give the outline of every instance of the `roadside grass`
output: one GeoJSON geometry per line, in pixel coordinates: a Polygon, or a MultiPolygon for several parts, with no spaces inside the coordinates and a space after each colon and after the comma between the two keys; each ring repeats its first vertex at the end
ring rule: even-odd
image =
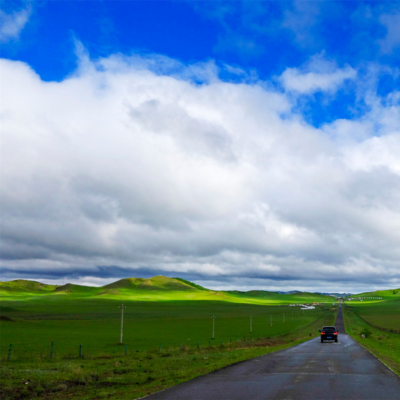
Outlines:
{"type": "Polygon", "coordinates": [[[93,356],[83,355],[83,359],[57,355],[52,359],[45,357],[20,358],[8,360],[2,358],[1,367],[2,385],[0,391],[0,397],[5,400],[26,399],[76,399],[135,399],[211,372],[232,364],[292,346],[318,336],[318,330],[324,325],[332,325],[336,319],[337,308],[328,308],[308,325],[276,337],[263,338],[250,340],[248,339],[210,346],[192,347],[183,346],[182,350],[178,347],[165,347],[160,351],[154,350],[130,351],[127,356],[104,353],[93,356]]]}
{"type": "MultiPolygon", "coordinates": [[[[368,324],[359,317],[356,313],[361,307],[355,307],[353,302],[351,306],[345,305],[343,309],[344,313],[344,321],[347,333],[354,339],[364,347],[387,365],[396,373],[400,376],[400,335],[379,329],[368,324]],[[364,338],[360,337],[363,333],[366,337],[364,338]]],[[[384,310],[385,305],[382,302],[379,309],[384,310]]],[[[398,315],[399,309],[397,309],[397,319],[398,315]]],[[[393,314],[391,318],[395,318],[393,314]]],[[[386,320],[390,322],[390,318],[386,320]]]]}
{"type": "Polygon", "coordinates": [[[388,297],[388,300],[376,301],[365,301],[361,302],[357,301],[352,301],[351,306],[356,313],[369,324],[377,328],[400,333],[400,299],[397,295],[397,298],[392,298],[388,297]]]}

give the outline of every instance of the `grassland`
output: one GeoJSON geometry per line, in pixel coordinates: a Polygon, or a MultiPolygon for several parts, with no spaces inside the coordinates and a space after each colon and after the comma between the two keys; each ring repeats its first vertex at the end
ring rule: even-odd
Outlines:
{"type": "Polygon", "coordinates": [[[363,293],[352,297],[365,299],[362,301],[354,300],[350,302],[346,302],[344,309],[344,319],[347,333],[348,333],[363,346],[389,366],[400,376],[400,289],[363,293]],[[365,300],[369,297],[382,298],[378,300],[365,300]]]}
{"type": "Polygon", "coordinates": [[[91,288],[74,285],[58,287],[23,281],[0,283],[1,303],[1,314],[4,318],[0,321],[2,374],[6,385],[1,398],[43,398],[47,396],[53,398],[133,398],[155,391],[233,363],[314,337],[321,325],[333,323],[336,309],[332,307],[333,298],[307,293],[287,295],[260,291],[246,292],[218,292],[196,287],[184,281],[157,276],[149,280],[126,279],[101,288],[91,288]],[[313,310],[302,311],[297,307],[287,307],[292,303],[308,303],[314,301],[324,301],[327,305],[313,310]],[[126,307],[124,321],[124,345],[119,344],[121,310],[117,307],[123,302],[126,307]],[[212,323],[211,315],[215,315],[215,340],[211,339],[212,323]],[[53,356],[50,360],[51,342],[55,342],[53,356]],[[11,359],[7,360],[10,343],[12,346],[11,359]],[[82,345],[82,358],[79,358],[79,346],[82,345]],[[252,320],[252,332],[250,332],[250,316],[252,320]]]}
{"type": "Polygon", "coordinates": [[[78,352],[69,355],[56,352],[50,360],[48,346],[42,355],[15,355],[7,362],[3,357],[1,365],[2,386],[0,396],[3,400],[31,398],[72,399],[134,399],[174,385],[234,363],[282,349],[302,342],[318,335],[318,330],[321,326],[334,324],[336,309],[326,307],[319,317],[310,324],[294,331],[288,326],[286,334],[260,339],[243,339],[228,341],[215,340],[211,346],[201,343],[199,347],[183,345],[183,348],[165,345],[161,349],[129,350],[128,355],[124,355],[124,346],[119,346],[118,351],[114,352],[108,347],[89,352],[84,350],[82,358],[78,358],[78,352]]]}
{"type": "Polygon", "coordinates": [[[322,315],[322,309],[300,311],[299,307],[285,307],[286,304],[318,300],[333,301],[330,297],[303,293],[292,295],[284,295],[268,292],[232,293],[201,290],[174,279],[162,277],[156,277],[148,280],[126,279],[101,288],[93,288],[74,285],[65,285],[59,288],[30,284],[24,285],[24,281],[3,284],[1,308],[1,314],[13,320],[0,322],[2,347],[0,355],[4,357],[8,344],[13,344],[13,353],[15,357],[33,353],[43,354],[47,352],[52,341],[56,352],[64,355],[77,353],[79,346],[83,346],[84,351],[94,354],[104,351],[106,347],[111,351],[120,351],[118,346],[120,330],[120,306],[123,301],[126,308],[124,312],[124,342],[133,350],[154,349],[163,346],[197,345],[197,340],[202,345],[210,343],[212,333],[212,321],[211,316],[215,314],[215,340],[224,341],[251,336],[276,337],[310,324],[322,315]],[[250,332],[250,316],[252,320],[252,332],[250,332]]]}
{"type": "Polygon", "coordinates": [[[395,289],[393,290],[389,290],[364,293],[354,296],[357,298],[361,297],[364,301],[359,301],[355,300],[347,303],[359,316],[372,326],[394,332],[400,332],[400,289],[395,289]],[[382,298],[378,300],[368,300],[369,297],[382,298]]]}

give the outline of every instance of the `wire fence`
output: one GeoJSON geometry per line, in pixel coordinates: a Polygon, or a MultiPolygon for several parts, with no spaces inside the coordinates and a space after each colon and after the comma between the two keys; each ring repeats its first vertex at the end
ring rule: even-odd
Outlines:
{"type": "Polygon", "coordinates": [[[400,328],[396,329],[398,330],[392,328],[392,329],[382,327],[371,323],[361,316],[353,306],[346,305],[345,307],[349,309],[354,312],[357,316],[358,317],[368,325],[379,330],[396,334],[400,334],[400,328]]]}
{"type": "MultiPolygon", "coordinates": [[[[53,341],[49,343],[40,345],[28,343],[14,343],[0,346],[0,360],[3,361],[28,359],[37,358],[61,359],[92,358],[108,358],[131,355],[144,352],[152,352],[157,353],[176,351],[198,350],[206,348],[211,349],[211,348],[253,342],[257,340],[267,340],[288,335],[293,331],[289,331],[281,335],[272,335],[268,332],[255,334],[251,333],[238,335],[227,335],[219,336],[215,338],[192,340],[161,341],[153,344],[123,343],[98,346],[83,344],[70,344],[66,345],[62,343],[53,341]]],[[[304,329],[318,321],[318,319],[307,325],[302,327],[304,329]]]]}
{"type": "Polygon", "coordinates": [[[184,351],[194,349],[209,348],[242,342],[250,342],[255,340],[269,338],[261,335],[254,336],[250,334],[249,335],[230,337],[219,337],[218,339],[202,340],[196,340],[189,344],[185,341],[170,343],[160,342],[153,345],[141,346],[139,348],[133,344],[129,344],[125,343],[116,345],[96,346],[86,346],[81,344],[72,346],[71,345],[65,346],[63,345],[57,346],[58,342],[52,342],[47,345],[35,345],[33,350],[32,346],[16,343],[0,346],[0,359],[3,360],[37,358],[61,358],[65,359],[80,358],[95,358],[132,355],[134,353],[138,353],[150,351],[156,352],[171,351],[175,351],[179,350],[184,351]]]}
{"type": "MultiPolygon", "coordinates": [[[[147,351],[154,352],[175,351],[227,345],[242,342],[252,341],[256,339],[270,339],[286,335],[295,330],[306,327],[325,317],[327,313],[314,310],[312,319],[309,313],[306,324],[302,317],[306,315],[301,311],[290,310],[290,312],[271,315],[264,315],[262,318],[264,322],[255,328],[256,317],[240,315],[245,323],[240,330],[235,332],[236,328],[229,334],[205,335],[200,332],[188,339],[174,339],[169,335],[165,336],[161,335],[159,340],[155,340],[148,338],[138,338],[135,342],[117,343],[102,345],[95,345],[95,338],[92,343],[78,340],[74,343],[69,339],[60,339],[45,343],[39,343],[35,340],[22,342],[18,341],[8,344],[0,343],[0,357],[1,361],[10,360],[40,358],[61,358],[66,359],[100,357],[105,358],[126,355],[130,355],[147,351]],[[272,330],[272,322],[274,327],[272,330]]],[[[224,320],[225,332],[228,327],[224,320]]]]}

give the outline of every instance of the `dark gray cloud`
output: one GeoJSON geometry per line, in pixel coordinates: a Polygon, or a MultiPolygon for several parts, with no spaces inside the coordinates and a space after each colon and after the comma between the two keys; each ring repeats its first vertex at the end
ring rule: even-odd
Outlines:
{"type": "Polygon", "coordinates": [[[158,275],[179,276],[223,288],[303,289],[347,291],[374,286],[400,286],[399,266],[400,252],[400,111],[398,93],[394,92],[383,99],[370,90],[349,66],[342,70],[318,57],[303,69],[286,71],[286,92],[279,92],[269,81],[234,84],[220,81],[214,63],[185,66],[166,58],[113,57],[92,62],[83,53],[77,73],[61,82],[44,83],[23,63],[1,60],[3,95],[0,113],[2,126],[1,279],[28,278],[58,282],[66,280],[90,284],[104,284],[122,277],[158,275]],[[334,121],[318,129],[309,125],[294,111],[296,96],[307,96],[314,86],[308,83],[311,75],[320,90],[327,90],[331,97],[347,78],[360,87],[370,108],[358,119],[334,121]]]}

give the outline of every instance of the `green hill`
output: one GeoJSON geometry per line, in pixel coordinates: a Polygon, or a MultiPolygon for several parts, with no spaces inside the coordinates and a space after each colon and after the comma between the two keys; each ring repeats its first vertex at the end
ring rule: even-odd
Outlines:
{"type": "Polygon", "coordinates": [[[382,297],[382,298],[387,300],[392,299],[400,299],[400,288],[397,289],[381,290],[380,290],[372,292],[366,292],[358,294],[351,296],[352,297],[382,297]]]}
{"type": "Polygon", "coordinates": [[[0,294],[4,300],[11,300],[17,298],[37,296],[54,297],[65,299],[76,299],[97,297],[115,299],[141,301],[170,301],[174,300],[195,301],[211,301],[250,304],[268,305],[281,305],[293,303],[332,302],[332,297],[311,293],[295,292],[288,294],[282,294],[274,292],[259,290],[253,290],[248,292],[234,291],[217,291],[208,289],[181,278],[173,278],[162,276],[156,276],[151,278],[125,278],[101,287],[91,287],[69,283],[62,286],[48,285],[38,282],[23,280],[18,280],[7,282],[0,282],[0,294]]]}
{"type": "Polygon", "coordinates": [[[207,289],[199,285],[194,283],[194,282],[189,281],[182,278],[176,277],[173,278],[179,281],[183,282],[197,289],[202,290],[210,290],[208,289],[207,289]]]}
{"type": "Polygon", "coordinates": [[[196,290],[196,288],[182,280],[163,276],[156,276],[148,279],[140,278],[128,278],[122,279],[113,283],[103,286],[104,289],[119,289],[148,290],[179,291],[196,290]]]}
{"type": "Polygon", "coordinates": [[[84,294],[89,295],[96,294],[98,293],[100,288],[96,287],[91,287],[72,284],[69,283],[64,285],[56,287],[53,292],[59,293],[70,294],[68,293],[79,294],[84,294]]]}
{"type": "Polygon", "coordinates": [[[319,302],[321,303],[334,301],[334,299],[330,296],[319,294],[304,292],[295,292],[286,294],[282,294],[275,292],[256,290],[246,292],[236,291],[230,291],[224,292],[228,295],[242,300],[249,299],[262,301],[273,302],[280,304],[299,303],[299,304],[306,303],[319,302]]]}
{"type": "Polygon", "coordinates": [[[34,292],[43,293],[47,293],[55,290],[58,287],[55,285],[49,285],[34,281],[18,279],[18,280],[9,281],[5,282],[0,282],[0,290],[4,291],[17,292],[23,292],[36,293],[34,292]]]}

